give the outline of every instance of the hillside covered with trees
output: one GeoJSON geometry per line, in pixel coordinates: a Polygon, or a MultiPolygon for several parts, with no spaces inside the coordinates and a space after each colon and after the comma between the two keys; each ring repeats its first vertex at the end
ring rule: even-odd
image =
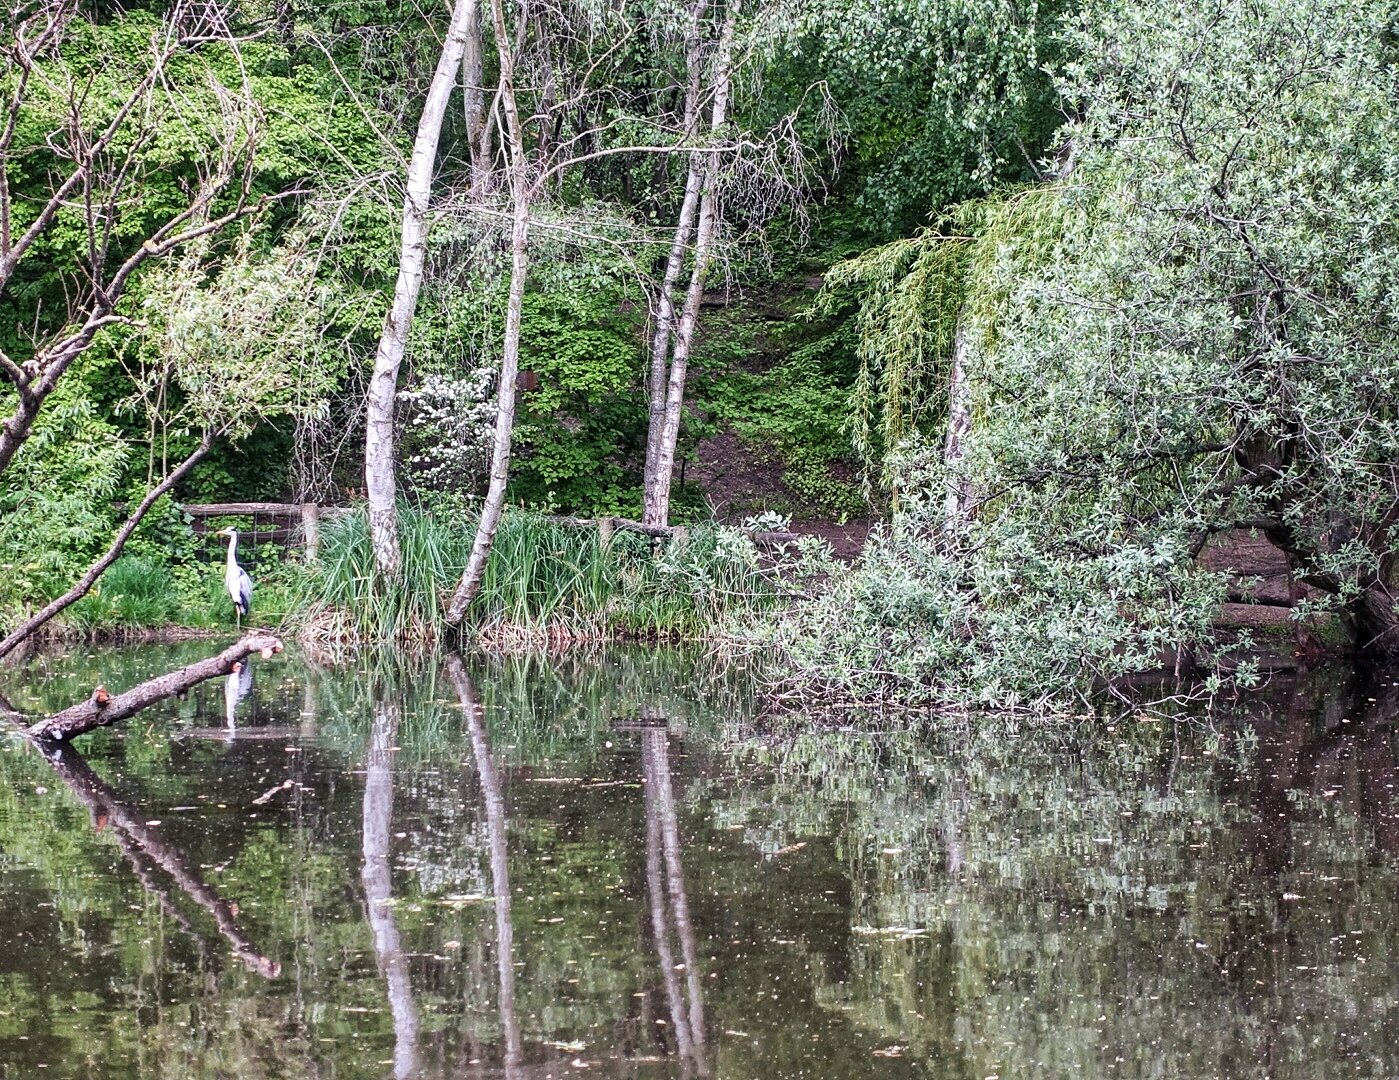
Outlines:
{"type": "Polygon", "coordinates": [[[1216,553],[1245,538],[1263,542],[1286,569],[1285,631],[1309,646],[1383,657],[1399,651],[1399,108],[1399,6],[1389,0],[1083,0],[640,0],[454,0],[453,4],[59,3],[12,4],[0,42],[0,658],[39,634],[233,624],[217,547],[183,505],[266,501],[331,507],[314,561],[261,545],[240,549],[256,587],[252,618],[337,642],[471,636],[499,643],[623,635],[740,637],[776,651],[799,692],[918,701],[1045,702],[1166,663],[1251,679],[1253,637],[1220,627],[1226,604],[1257,598],[1258,582],[1216,553]],[[839,562],[802,534],[847,521],[876,523],[859,557],[839,562]]]}

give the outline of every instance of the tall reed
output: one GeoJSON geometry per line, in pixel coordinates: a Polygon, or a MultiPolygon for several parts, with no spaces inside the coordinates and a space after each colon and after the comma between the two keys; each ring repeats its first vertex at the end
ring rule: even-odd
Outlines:
{"type": "MultiPolygon", "coordinates": [[[[467,634],[496,645],[529,645],[633,637],[698,637],[731,615],[772,604],[776,594],[751,543],[736,531],[719,526],[697,526],[680,539],[664,542],[620,530],[605,542],[598,531],[522,511],[507,512],[497,534],[480,594],[468,616],[467,634]]],[[[360,508],[328,521],[322,530],[319,564],[307,573],[302,604],[306,634],[321,641],[351,643],[430,642],[447,636],[442,606],[468,556],[475,521],[439,518],[407,507],[399,509],[404,571],[396,580],[376,579],[366,514],[360,508]]]]}

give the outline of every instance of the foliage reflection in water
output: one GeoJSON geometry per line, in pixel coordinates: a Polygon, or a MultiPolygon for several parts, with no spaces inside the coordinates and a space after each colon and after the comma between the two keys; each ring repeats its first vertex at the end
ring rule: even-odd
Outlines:
{"type": "MultiPolygon", "coordinates": [[[[681,653],[614,651],[587,658],[392,662],[325,671],[282,657],[216,683],[48,758],[17,739],[0,742],[0,922],[0,1077],[114,1077],[656,1077],[1385,1076],[1399,1074],[1399,896],[1393,684],[1356,685],[1333,674],[1246,700],[1230,717],[1038,727],[992,716],[946,723],[923,735],[834,732],[752,737],[751,677],[739,666],[715,668],[681,653]]],[[[179,650],[148,649],[39,657],[0,676],[0,690],[17,708],[38,712],[71,702],[99,679],[115,690],[184,659],[179,650]]]]}

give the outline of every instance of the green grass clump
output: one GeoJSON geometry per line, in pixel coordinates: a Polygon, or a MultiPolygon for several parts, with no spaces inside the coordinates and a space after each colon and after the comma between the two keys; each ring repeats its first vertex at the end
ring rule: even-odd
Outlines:
{"type": "Polygon", "coordinates": [[[65,613],[66,623],[84,634],[160,626],[174,621],[178,612],[179,602],[169,568],[164,563],[148,557],[126,555],[112,564],[90,592],[65,613]]]}
{"type": "Polygon", "coordinates": [[[398,518],[403,570],[397,580],[376,577],[367,514],[362,507],[327,520],[323,525],[318,562],[306,575],[301,606],[309,635],[330,642],[357,642],[427,641],[437,639],[442,628],[439,596],[453,585],[469,551],[472,537],[466,529],[410,509],[401,510],[398,518]]]}
{"type": "MultiPolygon", "coordinates": [[[[112,564],[88,594],[65,611],[48,632],[55,635],[99,638],[128,636],[136,632],[201,631],[232,631],[235,626],[234,610],[224,586],[222,564],[199,564],[172,567],[161,559],[145,555],[125,555],[112,564]]],[[[294,564],[262,567],[256,580],[251,616],[243,622],[244,627],[279,627],[301,597],[293,583],[300,571],[294,564]]]]}
{"type": "MultiPolygon", "coordinates": [[[[696,526],[675,540],[659,541],[619,530],[605,543],[598,531],[521,511],[507,511],[497,533],[481,591],[468,615],[467,631],[483,641],[507,645],[633,637],[696,637],[711,631],[729,616],[770,605],[778,594],[753,545],[739,531],[715,525],[696,526]]],[[[362,508],[339,516],[323,528],[319,565],[308,575],[303,603],[307,634],[331,642],[433,641],[448,635],[442,612],[469,554],[476,522],[469,518],[438,518],[406,507],[399,516],[404,571],[393,581],[375,576],[367,517],[362,508]]]]}

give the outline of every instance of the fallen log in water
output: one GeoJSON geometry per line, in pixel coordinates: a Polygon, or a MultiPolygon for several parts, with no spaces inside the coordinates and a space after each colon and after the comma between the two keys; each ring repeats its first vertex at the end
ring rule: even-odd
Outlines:
{"type": "Polygon", "coordinates": [[[207,679],[228,674],[236,664],[256,651],[266,657],[283,650],[281,640],[269,634],[254,632],[216,656],[147,681],[120,694],[112,695],[102,686],[97,686],[89,699],[31,725],[25,730],[31,738],[48,741],[66,740],[131,716],[155,702],[174,696],[207,679]]]}

